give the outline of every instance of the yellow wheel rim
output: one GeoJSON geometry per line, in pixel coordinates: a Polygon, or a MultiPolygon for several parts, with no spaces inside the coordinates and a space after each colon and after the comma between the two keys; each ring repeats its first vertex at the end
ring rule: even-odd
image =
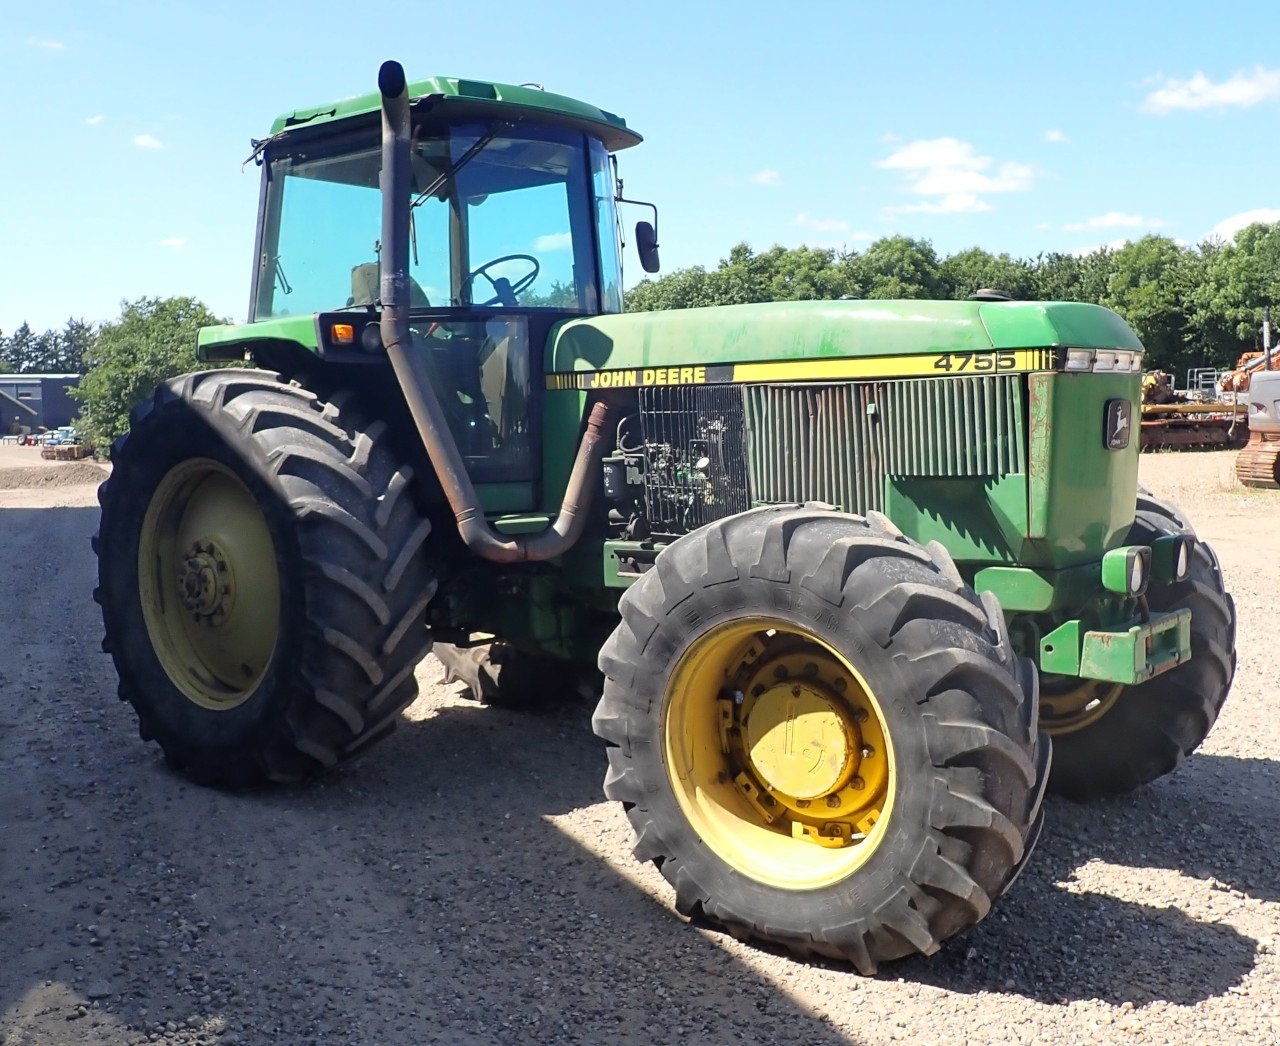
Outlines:
{"type": "Polygon", "coordinates": [[[264,677],[279,638],[280,584],[274,544],[260,506],[243,482],[224,466],[209,459],[189,459],[171,470],[157,487],[144,516],[139,543],[139,589],[144,620],[152,647],[170,679],[189,700],[203,708],[219,711],[235,708],[250,696],[264,677]]]}
{"type": "Polygon", "coordinates": [[[1050,736],[1060,736],[1080,730],[1099,720],[1112,709],[1125,689],[1124,684],[1105,681],[1071,678],[1066,678],[1059,682],[1049,679],[1042,682],[1040,709],[1040,725],[1050,736]]]}
{"type": "Polygon", "coordinates": [[[667,773],[681,810],[703,841],[725,862],[748,878],[782,889],[813,890],[841,881],[869,860],[887,830],[894,789],[894,758],[881,708],[864,679],[842,655],[808,633],[775,619],[751,618],[720,625],[696,640],[678,661],[665,696],[663,728],[667,773]]]}

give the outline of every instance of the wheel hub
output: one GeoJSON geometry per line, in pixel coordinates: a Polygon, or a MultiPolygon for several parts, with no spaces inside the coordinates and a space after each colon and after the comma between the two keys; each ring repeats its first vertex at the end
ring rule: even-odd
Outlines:
{"type": "Polygon", "coordinates": [[[807,889],[842,880],[872,857],[888,830],[893,794],[893,756],[880,704],[867,683],[850,661],[806,628],[764,617],[750,617],[723,623],[700,635],[682,656],[667,686],[663,726],[666,766],[678,803],[700,836],[721,859],[754,880],[787,889],[807,889]]]}
{"type": "Polygon", "coordinates": [[[751,768],[770,792],[779,792],[799,800],[811,800],[839,791],[852,776],[860,746],[857,730],[848,715],[822,687],[809,683],[778,682],[759,696],[745,722],[745,740],[751,768]]]}
{"type": "Polygon", "coordinates": [[[234,604],[234,586],[229,563],[224,552],[213,541],[202,539],[193,542],[179,560],[177,575],[178,594],[183,606],[199,624],[213,627],[225,622],[234,604]]]}
{"type": "Polygon", "coordinates": [[[866,695],[850,684],[850,674],[827,652],[777,636],[751,645],[732,673],[734,698],[721,698],[722,748],[733,770],[732,784],[766,822],[788,831],[793,837],[826,847],[847,847],[868,836],[878,818],[888,769],[881,730],[873,729],[866,695]]]}

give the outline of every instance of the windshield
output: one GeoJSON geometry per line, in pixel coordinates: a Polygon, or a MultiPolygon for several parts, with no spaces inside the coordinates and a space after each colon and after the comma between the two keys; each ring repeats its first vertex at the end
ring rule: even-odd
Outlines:
{"type": "MultiPolygon", "coordinates": [[[[416,130],[412,145],[411,307],[545,308],[594,314],[602,310],[595,220],[600,212],[599,157],[589,155],[588,139],[579,132],[522,123],[518,126],[470,124],[430,131],[416,130]]],[[[304,314],[375,303],[379,292],[378,258],[381,215],[379,146],[372,142],[342,151],[301,148],[270,159],[255,298],[254,319],[304,314]]]]}

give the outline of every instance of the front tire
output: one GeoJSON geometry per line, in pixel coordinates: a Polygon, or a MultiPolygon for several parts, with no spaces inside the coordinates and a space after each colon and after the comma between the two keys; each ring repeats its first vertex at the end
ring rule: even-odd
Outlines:
{"type": "MultiPolygon", "coordinates": [[[[1226,589],[1218,558],[1209,544],[1196,541],[1187,580],[1175,583],[1152,583],[1146,596],[1151,610],[1159,612],[1191,608],[1191,659],[1143,684],[1129,686],[1083,681],[1064,698],[1045,693],[1042,705],[1042,725],[1053,738],[1054,756],[1050,790],[1073,800],[1084,801],[1126,794],[1171,772],[1205,740],[1228,696],[1236,665],[1236,615],[1234,601],[1226,589]]],[[[1195,535],[1174,506],[1140,490],[1135,520],[1125,544],[1147,544],[1166,534],[1195,535]]]]}
{"type": "Polygon", "coordinates": [[[423,612],[437,585],[422,551],[431,527],[411,503],[411,469],[400,466],[387,443],[384,422],[365,423],[344,395],[326,401],[268,371],[218,370],[170,380],[133,413],[131,431],[113,446],[113,474],[98,491],[103,516],[95,545],[107,649],[118,671],[120,697],[134,706],[143,738],[157,740],[172,765],[205,783],[241,787],[267,781],[293,781],[322,772],[388,732],[417,691],[413,669],[430,647],[423,612]]]}
{"type": "Polygon", "coordinates": [[[943,547],[910,543],[884,516],[856,517],[810,506],[761,509],[717,522],[675,541],[621,600],[622,621],[599,655],[606,686],[592,725],[610,745],[605,794],[623,803],[637,836],[636,857],[654,861],[674,888],[679,912],[797,952],[843,958],[868,975],[883,961],[937,950],[941,942],[980,921],[1017,874],[1037,835],[1049,749],[1038,733],[1036,676],[1030,664],[1013,656],[995,598],[977,596],[962,580],[943,547]]]}

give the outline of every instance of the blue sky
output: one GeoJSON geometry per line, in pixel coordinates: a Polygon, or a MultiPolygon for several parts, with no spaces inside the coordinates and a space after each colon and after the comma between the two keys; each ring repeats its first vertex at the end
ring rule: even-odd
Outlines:
{"type": "MultiPolygon", "coordinates": [[[[438,74],[541,84],[623,115],[647,140],[621,157],[627,195],[659,203],[664,271],[695,264],[714,266],[735,243],[863,247],[874,238],[895,232],[926,238],[944,255],[975,245],[1020,256],[1086,249],[1155,231],[1192,244],[1215,232],[1228,237],[1242,215],[1280,221],[1280,160],[1275,153],[1280,101],[1280,59],[1274,4],[1169,2],[1026,5],[777,2],[600,4],[553,0],[524,4],[335,3],[279,4],[43,0],[42,4],[8,4],[0,28],[0,87],[6,100],[0,158],[0,329],[60,327],[70,315],[97,322],[115,317],[124,298],[189,294],[235,320],[246,312],[259,172],[240,163],[277,113],[371,90],[380,60],[397,57],[412,77],[438,74]]],[[[641,275],[631,254],[628,281],[641,275]]]]}

